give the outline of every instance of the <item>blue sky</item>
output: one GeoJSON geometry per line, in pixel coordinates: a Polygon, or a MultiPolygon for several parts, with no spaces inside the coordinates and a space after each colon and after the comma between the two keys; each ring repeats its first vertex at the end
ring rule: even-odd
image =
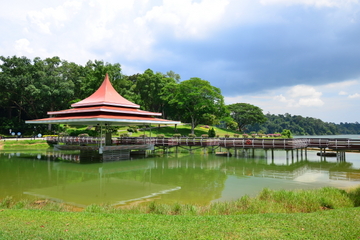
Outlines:
{"type": "Polygon", "coordinates": [[[288,113],[295,115],[318,118],[328,122],[355,122],[360,120],[360,25],[360,0],[135,0],[97,0],[82,1],[78,0],[63,1],[57,0],[15,0],[4,2],[0,10],[0,54],[4,56],[25,56],[29,58],[58,56],[62,59],[84,65],[89,60],[101,60],[111,63],[120,63],[124,74],[129,75],[143,72],[149,68],[157,72],[173,71],[181,75],[181,80],[197,77],[207,80],[213,85],[221,89],[227,104],[245,102],[261,107],[265,113],[280,114],[288,113]]]}

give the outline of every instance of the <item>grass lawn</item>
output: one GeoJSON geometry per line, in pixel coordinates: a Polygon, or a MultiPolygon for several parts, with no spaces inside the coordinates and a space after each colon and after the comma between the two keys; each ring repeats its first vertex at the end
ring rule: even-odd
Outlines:
{"type": "Polygon", "coordinates": [[[360,206],[360,187],[347,192],[333,188],[324,188],[319,190],[305,191],[273,191],[265,189],[255,198],[246,197],[239,200],[226,203],[217,203],[212,206],[179,206],[175,204],[170,209],[164,204],[157,205],[152,202],[145,207],[146,211],[141,212],[142,207],[133,206],[134,210],[128,209],[110,208],[92,205],[80,212],[68,212],[61,204],[45,201],[27,202],[13,202],[10,197],[0,201],[0,239],[337,239],[360,239],[360,208],[355,206],[360,206]]]}
{"type": "Polygon", "coordinates": [[[113,214],[78,212],[55,212],[40,210],[30,210],[0,209],[0,239],[358,239],[360,235],[360,208],[342,208],[344,209],[331,210],[312,213],[276,214],[255,214],[233,215],[197,216],[142,214],[113,214]]]}
{"type": "MultiPolygon", "coordinates": [[[[174,133],[175,134],[180,134],[183,136],[189,136],[187,135],[191,133],[191,126],[189,125],[184,125],[186,124],[177,126],[176,131],[174,126],[168,126],[157,128],[152,128],[151,131],[151,136],[154,137],[159,134],[164,134],[166,138],[167,137],[172,137],[174,133]]],[[[233,137],[234,134],[239,134],[239,132],[228,129],[223,129],[215,127],[214,126],[215,133],[221,137],[223,137],[227,134],[233,137]]],[[[201,137],[202,134],[208,134],[209,129],[213,128],[210,125],[208,129],[205,125],[199,125],[196,129],[195,127],[194,133],[197,137],[201,137]]],[[[145,134],[150,137],[150,130],[145,130],[147,131],[139,131],[136,133],[132,133],[132,136],[138,136],[144,134],[145,134]]]]}
{"type": "Polygon", "coordinates": [[[28,149],[45,149],[49,148],[49,146],[46,141],[47,140],[7,140],[3,141],[4,140],[0,141],[0,150],[12,150],[23,149],[21,150],[28,149]]]}

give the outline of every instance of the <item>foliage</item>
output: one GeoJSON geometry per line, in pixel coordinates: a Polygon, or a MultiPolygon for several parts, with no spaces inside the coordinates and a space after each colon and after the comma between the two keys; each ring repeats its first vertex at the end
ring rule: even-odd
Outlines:
{"type": "Polygon", "coordinates": [[[127,131],[130,132],[137,133],[138,131],[138,127],[136,126],[131,126],[127,128],[127,131]]]}
{"type": "MultiPolygon", "coordinates": [[[[271,190],[267,188],[263,189],[258,195],[254,197],[244,196],[239,199],[227,202],[215,202],[209,205],[195,205],[175,203],[173,204],[163,204],[152,201],[147,204],[133,205],[126,208],[116,208],[106,204],[98,205],[93,204],[86,207],[85,212],[94,213],[106,213],[115,212],[123,214],[133,213],[135,212],[140,214],[149,213],[168,215],[178,214],[187,215],[217,215],[240,214],[278,213],[308,213],[322,211],[330,209],[335,209],[359,207],[360,201],[360,187],[347,191],[331,187],[324,187],[319,189],[305,190],[271,190]]],[[[11,197],[6,197],[0,200],[0,207],[11,209],[17,206],[17,202],[11,197]]],[[[43,206],[57,204],[47,200],[42,201],[43,206]]],[[[31,209],[35,208],[30,202],[24,205],[24,208],[31,209]]],[[[54,208],[55,211],[62,211],[67,210],[63,208],[54,208]]]]}
{"type": "Polygon", "coordinates": [[[67,132],[69,136],[79,136],[81,134],[87,134],[87,135],[92,137],[96,137],[98,136],[98,132],[94,130],[88,129],[67,129],[67,132]]]}
{"type": "Polygon", "coordinates": [[[210,138],[214,138],[216,135],[216,133],[213,127],[210,129],[209,128],[208,135],[210,138]]]}
{"type": "Polygon", "coordinates": [[[193,78],[182,82],[174,87],[174,93],[171,98],[167,98],[172,107],[178,111],[178,117],[184,122],[191,122],[192,132],[193,133],[196,126],[205,119],[209,120],[209,113],[217,118],[221,118],[225,113],[225,107],[223,97],[221,93],[220,89],[213,86],[207,81],[199,78],[193,78]]]}
{"type": "Polygon", "coordinates": [[[258,123],[259,124],[263,123],[267,121],[267,119],[260,108],[256,106],[246,103],[236,103],[227,106],[230,111],[230,115],[238,125],[239,130],[242,132],[245,130],[247,126],[250,126],[258,123]]]}
{"type": "Polygon", "coordinates": [[[225,123],[227,129],[237,130],[238,129],[238,125],[237,122],[235,122],[233,118],[229,116],[227,116],[221,119],[221,121],[225,123]]]}
{"type": "Polygon", "coordinates": [[[323,135],[346,134],[360,134],[360,124],[356,122],[357,123],[341,123],[339,124],[323,122],[322,120],[314,118],[308,117],[304,117],[297,115],[292,115],[287,113],[283,115],[281,114],[277,115],[269,114],[265,114],[268,121],[262,124],[257,124],[253,126],[248,127],[248,131],[253,131],[257,132],[261,131],[265,133],[274,133],[278,132],[282,133],[283,129],[287,129],[291,131],[293,135],[323,135]]]}
{"type": "Polygon", "coordinates": [[[281,134],[283,136],[287,138],[292,138],[292,134],[290,130],[286,129],[283,129],[283,130],[281,134]]]}
{"type": "Polygon", "coordinates": [[[137,104],[141,105],[142,108],[150,111],[157,112],[161,112],[164,116],[165,111],[169,108],[168,102],[167,100],[173,92],[168,90],[170,90],[169,86],[176,84],[176,80],[170,77],[166,77],[166,75],[159,73],[154,73],[151,69],[147,69],[143,74],[136,75],[135,85],[133,90],[139,97],[137,104]]]}

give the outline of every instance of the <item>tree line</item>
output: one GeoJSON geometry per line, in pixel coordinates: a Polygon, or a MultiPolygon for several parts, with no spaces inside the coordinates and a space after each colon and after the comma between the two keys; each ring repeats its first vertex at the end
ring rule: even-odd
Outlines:
{"type": "Polygon", "coordinates": [[[266,123],[259,124],[255,124],[248,127],[247,131],[252,132],[269,133],[274,133],[283,131],[283,129],[288,129],[295,135],[326,135],[349,134],[360,134],[360,125],[358,122],[352,123],[342,123],[338,124],[326,122],[322,121],[322,120],[310,117],[304,117],[297,115],[292,115],[288,113],[284,114],[280,114],[276,115],[269,113],[265,115],[267,119],[266,123]]]}
{"type": "MultiPolygon", "coordinates": [[[[0,134],[8,134],[10,129],[30,135],[34,130],[33,125],[25,124],[25,120],[49,117],[46,112],[71,108],[71,104],[90,96],[101,84],[107,72],[111,82],[118,93],[127,99],[141,106],[144,110],[162,113],[163,118],[191,123],[192,133],[197,124],[212,125],[218,125],[242,132],[248,132],[252,131],[268,133],[282,132],[283,129],[289,129],[295,134],[327,134],[354,133],[359,130],[358,124],[343,124],[339,126],[335,124],[325,123],[318,119],[306,118],[286,114],[282,117],[269,114],[265,115],[259,107],[246,103],[237,103],[226,106],[220,89],[211,85],[208,81],[195,77],[180,82],[181,76],[171,70],[165,73],[157,72],[148,69],[141,73],[128,76],[123,74],[119,63],[113,64],[97,60],[87,62],[84,66],[55,57],[43,59],[37,57],[33,59],[15,56],[9,57],[0,56],[0,134]]],[[[35,126],[45,133],[46,125],[35,126]]]]}
{"type": "MultiPolygon", "coordinates": [[[[229,115],[220,89],[213,86],[207,81],[199,78],[193,78],[180,82],[180,75],[170,71],[166,73],[154,72],[148,68],[144,73],[127,76],[121,73],[121,64],[112,64],[96,60],[87,62],[84,66],[55,57],[43,59],[37,57],[32,60],[26,57],[19,57],[15,56],[9,57],[0,56],[0,84],[1,88],[0,97],[0,134],[9,133],[9,129],[26,133],[33,131],[33,126],[24,124],[25,120],[49,117],[46,112],[50,111],[66,109],[70,108],[71,104],[79,101],[91,95],[101,84],[107,72],[114,88],[125,98],[141,106],[144,110],[163,113],[163,118],[178,120],[192,124],[192,131],[199,123],[213,125],[223,117],[229,115]]],[[[45,132],[45,125],[37,126],[45,132]]]]}

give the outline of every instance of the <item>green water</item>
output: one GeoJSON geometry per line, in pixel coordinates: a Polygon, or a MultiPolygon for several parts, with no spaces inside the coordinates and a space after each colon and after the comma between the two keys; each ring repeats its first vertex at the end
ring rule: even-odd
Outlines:
{"type": "Polygon", "coordinates": [[[32,198],[36,197],[47,198],[80,206],[86,206],[93,203],[124,204],[151,199],[155,199],[160,202],[169,203],[177,202],[182,203],[206,204],[216,201],[225,201],[235,199],[245,195],[255,195],[265,187],[272,189],[304,189],[317,188],[325,186],[346,187],[358,186],[360,182],[360,153],[346,153],[346,162],[338,162],[336,158],[321,158],[317,156],[315,151],[308,151],[307,156],[295,153],[286,155],[285,151],[275,151],[273,157],[269,151],[266,155],[263,150],[255,151],[255,155],[242,153],[237,157],[227,157],[210,154],[170,153],[161,156],[107,163],[81,164],[67,161],[75,161],[79,158],[77,154],[49,150],[47,151],[0,151],[0,198],[7,196],[12,196],[16,199],[32,198]],[[55,161],[60,158],[64,161],[55,161]]]}

